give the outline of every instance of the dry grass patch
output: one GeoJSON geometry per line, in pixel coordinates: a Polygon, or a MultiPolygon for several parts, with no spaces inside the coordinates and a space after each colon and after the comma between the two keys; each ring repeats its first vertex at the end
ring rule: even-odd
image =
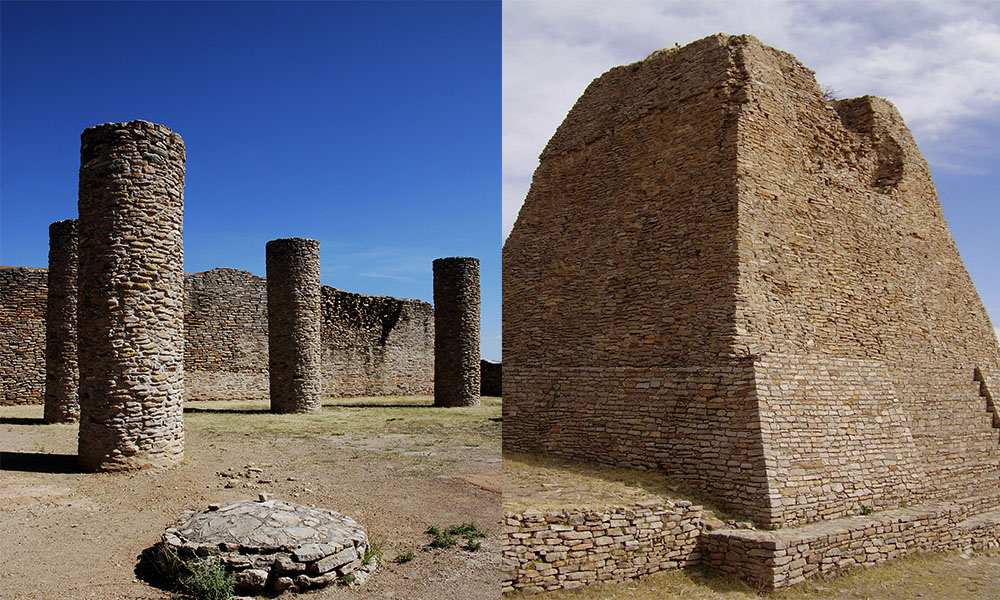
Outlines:
{"type": "Polygon", "coordinates": [[[613,506],[625,506],[647,501],[684,500],[703,506],[706,515],[726,520],[745,520],[741,515],[722,509],[710,497],[689,484],[673,480],[655,471],[611,467],[556,457],[517,453],[503,453],[504,490],[503,495],[504,511],[519,512],[529,509],[545,512],[573,508],[603,509],[613,506]]]}
{"type": "Polygon", "coordinates": [[[482,442],[484,434],[499,434],[501,425],[501,397],[484,397],[480,406],[452,408],[434,407],[432,396],[405,396],[397,397],[324,398],[322,411],[309,414],[273,414],[269,412],[269,403],[267,399],[236,401],[185,401],[185,422],[212,431],[251,434],[261,433],[297,437],[321,435],[354,438],[369,438],[374,435],[391,436],[420,435],[425,445],[447,444],[476,446],[482,442]]]}

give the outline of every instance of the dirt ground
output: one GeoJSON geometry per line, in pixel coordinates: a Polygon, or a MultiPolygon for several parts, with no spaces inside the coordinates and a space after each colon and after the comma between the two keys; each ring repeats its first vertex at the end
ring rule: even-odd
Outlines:
{"type": "Polygon", "coordinates": [[[382,551],[382,559],[372,578],[360,589],[332,588],[306,594],[302,598],[475,599],[500,597],[501,494],[500,398],[485,398],[482,407],[451,409],[430,408],[430,397],[330,399],[318,415],[270,415],[265,401],[188,403],[185,409],[186,457],[182,465],[163,471],[110,474],[86,474],[75,471],[76,425],[43,425],[41,406],[0,408],[0,599],[165,599],[173,596],[136,579],[134,570],[141,552],[159,541],[161,533],[188,509],[204,510],[209,504],[256,498],[261,491],[280,499],[332,509],[357,519],[382,551]],[[456,549],[426,551],[428,525],[445,526],[471,521],[487,534],[478,552],[456,549]],[[414,560],[397,565],[392,558],[412,550],[414,560]]]}

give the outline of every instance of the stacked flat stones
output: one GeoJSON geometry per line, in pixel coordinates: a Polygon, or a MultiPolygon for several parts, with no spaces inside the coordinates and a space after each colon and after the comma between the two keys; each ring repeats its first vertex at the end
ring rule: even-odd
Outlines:
{"type": "Polygon", "coordinates": [[[466,257],[439,258],[433,261],[433,288],[435,319],[434,405],[450,407],[461,406],[475,406],[480,404],[480,292],[479,259],[466,257]]]}
{"type": "Polygon", "coordinates": [[[77,221],[73,218],[52,223],[49,228],[50,249],[47,287],[45,360],[46,374],[44,409],[44,419],[46,423],[74,422],[78,420],[80,411],[77,392],[79,377],[77,358],[77,243],[77,221]]]}
{"type": "Polygon", "coordinates": [[[266,246],[267,302],[271,412],[290,413],[314,412],[321,410],[321,357],[322,295],[321,291],[319,241],[302,238],[289,238],[269,241],[266,246]]]}
{"type": "Polygon", "coordinates": [[[359,585],[365,581],[376,566],[375,556],[369,556],[369,541],[364,529],[351,518],[323,508],[311,508],[278,500],[268,500],[263,502],[241,501],[196,514],[192,512],[164,533],[162,540],[184,559],[218,557],[237,578],[237,591],[246,594],[289,591],[300,592],[337,582],[359,585]]]}
{"type": "Polygon", "coordinates": [[[79,464],[85,470],[117,470],[169,466],[183,459],[183,262],[182,231],[185,149],[181,137],[164,126],[138,120],[127,123],[109,123],[86,129],[82,135],[79,193],[79,274],[78,331],[80,382],[79,464]]]}

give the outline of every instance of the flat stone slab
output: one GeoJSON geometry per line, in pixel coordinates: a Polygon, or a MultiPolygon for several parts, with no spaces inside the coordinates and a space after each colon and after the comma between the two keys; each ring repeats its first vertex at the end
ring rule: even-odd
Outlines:
{"type": "Polygon", "coordinates": [[[376,558],[369,555],[369,543],[365,530],[351,518],[331,510],[307,507],[275,499],[263,501],[241,501],[221,506],[212,505],[208,510],[198,513],[189,510],[182,519],[163,533],[163,542],[174,549],[183,559],[218,557],[237,577],[237,591],[241,593],[281,592],[287,590],[300,592],[337,582],[350,585],[361,585],[376,567],[376,558]]]}

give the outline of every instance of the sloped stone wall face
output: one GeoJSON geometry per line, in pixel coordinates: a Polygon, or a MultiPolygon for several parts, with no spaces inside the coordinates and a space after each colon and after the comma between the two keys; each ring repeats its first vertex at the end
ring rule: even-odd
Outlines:
{"type": "Polygon", "coordinates": [[[42,403],[44,399],[46,378],[45,355],[47,288],[47,269],[10,267],[0,269],[0,320],[2,335],[0,339],[0,404],[5,405],[42,403]]]}
{"type": "Polygon", "coordinates": [[[184,299],[182,230],[185,148],[180,136],[161,125],[140,121],[110,123],[86,129],[82,134],[79,203],[78,333],[80,426],[79,431],[79,465],[86,470],[124,470],[175,464],[183,460],[183,305],[184,299]]]}
{"type": "Polygon", "coordinates": [[[527,593],[576,588],[588,584],[604,581],[618,582],[664,570],[680,568],[699,563],[700,555],[697,551],[700,529],[701,507],[667,501],[662,503],[652,502],[603,510],[570,509],[545,514],[535,511],[505,515],[503,554],[504,575],[503,594],[519,590],[527,593]]]}
{"type": "Polygon", "coordinates": [[[269,359],[269,377],[271,410],[278,413],[315,412],[321,409],[321,390],[320,353],[322,315],[321,310],[320,256],[318,241],[304,238],[288,238],[269,241],[266,246],[269,359]]]}
{"type": "Polygon", "coordinates": [[[703,486],[705,490],[727,500],[733,509],[753,519],[767,520],[768,490],[752,362],[748,360],[710,369],[704,368],[567,367],[559,368],[543,365],[520,366],[512,382],[509,363],[504,370],[504,451],[538,452],[631,468],[654,468],[703,486]],[[518,401],[508,407],[508,396],[529,381],[540,397],[546,398],[544,420],[534,413],[534,408],[518,401]],[[509,420],[516,433],[513,437],[507,434],[509,420]],[[583,401],[591,397],[601,400],[583,401]]]}
{"type": "Polygon", "coordinates": [[[897,110],[886,100],[868,97],[825,103],[811,74],[791,56],[756,43],[740,45],[733,56],[746,76],[746,102],[739,104],[739,276],[736,345],[764,358],[771,391],[763,421],[778,424],[784,437],[794,428],[801,433],[778,453],[794,465],[772,473],[782,500],[775,521],[802,522],[857,509],[853,495],[868,494],[875,504],[895,506],[932,499],[959,498],[984,492],[984,482],[1000,480],[1000,445],[983,412],[973,379],[976,366],[995,374],[1000,360],[993,328],[949,233],[927,165],[897,110]],[[830,494],[815,507],[816,479],[827,485],[857,481],[854,494],[830,494]],[[848,474],[841,466],[852,459],[820,457],[848,447],[854,463],[866,463],[866,473],[848,474]],[[871,376],[860,382],[849,365],[873,361],[871,376]],[[863,396],[875,385],[885,387],[880,400],[866,406],[863,396]],[[823,433],[813,420],[798,415],[827,414],[823,433]],[[878,431],[858,426],[877,421],[878,431]]]}
{"type": "Polygon", "coordinates": [[[69,422],[79,420],[78,386],[79,376],[77,349],[77,241],[77,220],[71,219],[51,223],[49,230],[50,247],[47,286],[45,359],[46,365],[46,380],[44,418],[46,423],[69,422]]]}
{"type": "Polygon", "coordinates": [[[985,494],[1000,477],[1000,445],[974,378],[976,368],[994,380],[1000,365],[996,336],[949,234],[926,164],[896,110],[886,101],[870,97],[827,103],[810,71],[788,54],[765,47],[752,37],[719,35],[609,71],[590,85],[546,147],[528,195],[503,252],[504,350],[504,446],[507,450],[544,452],[614,464],[654,467],[695,482],[763,525],[786,526],[916,503],[985,494]],[[739,450],[734,457],[714,450],[718,440],[739,450]]]}

